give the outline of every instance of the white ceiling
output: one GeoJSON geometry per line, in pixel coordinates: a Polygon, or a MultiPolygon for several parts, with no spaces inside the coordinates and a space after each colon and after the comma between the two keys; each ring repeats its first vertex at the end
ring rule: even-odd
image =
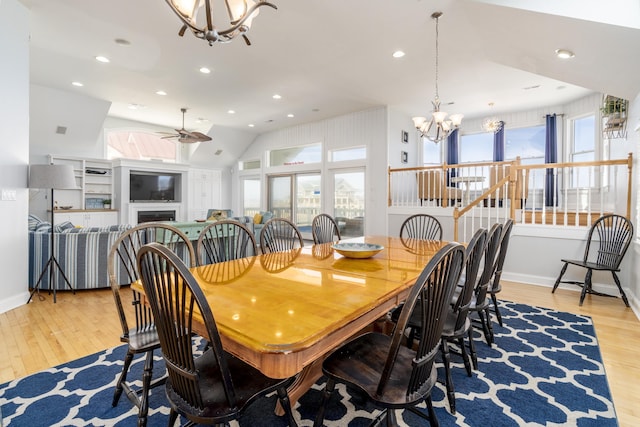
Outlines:
{"type": "Polygon", "coordinates": [[[634,100],[640,90],[640,54],[640,1],[628,0],[412,0],[272,0],[279,9],[262,8],[249,34],[253,46],[246,46],[242,40],[211,46],[188,33],[179,38],[180,22],[164,2],[157,0],[20,0],[31,9],[31,81],[35,84],[80,94],[111,102],[109,115],[176,128],[181,126],[180,107],[189,107],[185,127],[207,132],[215,139],[217,126],[258,133],[386,104],[411,116],[429,114],[434,93],[435,22],[429,17],[436,9],[445,13],[440,20],[440,95],[445,111],[463,113],[468,118],[509,111],[562,104],[596,91],[634,100]],[[575,58],[561,62],[553,53],[558,47],[574,50],[575,58]],[[108,65],[96,62],[94,56],[103,54],[112,60],[108,65]],[[407,55],[398,61],[390,55],[400,48],[407,55]],[[208,76],[197,72],[204,65],[214,70],[208,76]],[[115,44],[116,37],[130,41],[129,47],[115,44]],[[128,109],[129,103],[145,105],[139,110],[128,109]],[[72,80],[84,83],[82,89],[71,85],[72,80]],[[207,124],[195,123],[198,117],[210,120],[207,124]],[[166,91],[168,96],[156,96],[157,89],[166,91]],[[276,92],[282,96],[281,100],[271,99],[276,92]]]}

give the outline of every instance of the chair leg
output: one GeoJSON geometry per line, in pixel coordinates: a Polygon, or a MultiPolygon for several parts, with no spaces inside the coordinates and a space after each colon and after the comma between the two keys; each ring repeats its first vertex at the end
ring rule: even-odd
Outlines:
{"type": "Polygon", "coordinates": [[[413,343],[415,339],[416,333],[416,328],[412,327],[410,327],[409,335],[407,338],[407,348],[413,349],[413,343]]]}
{"type": "Polygon", "coordinates": [[[386,420],[386,426],[389,427],[397,427],[397,420],[395,410],[391,409],[387,409],[385,418],[386,420]]]}
{"type": "Polygon", "coordinates": [[[458,339],[458,345],[460,346],[461,350],[461,354],[462,356],[465,369],[469,377],[471,377],[472,373],[471,364],[469,360],[469,356],[467,352],[466,347],[464,340],[464,336],[463,336],[458,339]]]}
{"type": "Polygon", "coordinates": [[[433,427],[439,427],[439,422],[433,407],[431,396],[430,395],[424,400],[426,400],[426,404],[429,416],[430,426],[433,427]]]}
{"type": "Polygon", "coordinates": [[[498,304],[497,298],[495,293],[491,293],[491,298],[493,303],[494,309],[498,322],[500,326],[503,326],[503,323],[501,315],[498,304]]]}
{"type": "Polygon", "coordinates": [[[333,391],[335,386],[335,382],[332,378],[328,378],[326,383],[325,388],[322,394],[322,401],[314,422],[314,427],[321,427],[323,423],[326,406],[333,391]]]}
{"type": "Polygon", "coordinates": [[[551,292],[554,293],[557,288],[561,282],[561,279],[566,271],[568,266],[568,263],[564,263],[564,264],[556,281],[551,292]]]}
{"type": "Polygon", "coordinates": [[[146,356],[143,377],[143,386],[140,398],[140,405],[138,419],[138,427],[145,427],[147,422],[148,406],[148,399],[149,393],[153,370],[153,351],[147,351],[146,356]]]}
{"type": "Polygon", "coordinates": [[[485,310],[486,317],[487,321],[487,328],[489,332],[489,338],[491,343],[494,343],[494,336],[491,318],[491,313],[488,305],[485,310]]]}
{"type": "Polygon", "coordinates": [[[113,407],[117,406],[118,403],[123,391],[123,385],[126,381],[127,374],[130,366],[132,362],[134,355],[131,351],[127,351],[124,361],[123,369],[117,382],[112,402],[113,407]]]}
{"type": "Polygon", "coordinates": [[[587,269],[587,271],[581,293],[579,305],[582,306],[584,300],[587,293],[591,291],[592,285],[592,271],[591,269],[587,269]]]}
{"type": "Polygon", "coordinates": [[[616,273],[613,271],[611,271],[613,278],[618,288],[622,298],[627,308],[628,306],[629,308],[629,303],[627,298],[621,286],[621,284],[616,273]]]}
{"type": "Polygon", "coordinates": [[[174,427],[176,421],[178,417],[178,412],[172,408],[170,411],[169,418],[167,426],[170,427],[174,427]]]}
{"type": "Polygon", "coordinates": [[[445,382],[448,400],[450,408],[450,412],[455,415],[455,396],[451,374],[450,361],[450,354],[447,341],[444,337],[441,340],[441,349],[443,360],[444,367],[445,371],[445,382]]]}
{"type": "Polygon", "coordinates": [[[289,423],[289,427],[297,427],[297,423],[294,418],[289,397],[286,388],[278,388],[277,392],[281,405],[285,412],[287,416],[289,423]]]}
{"type": "Polygon", "coordinates": [[[485,311],[481,309],[478,313],[482,327],[486,342],[490,348],[492,344],[492,340],[489,332],[488,323],[486,319],[485,318],[485,311]]]}
{"type": "Polygon", "coordinates": [[[427,411],[428,415],[423,413],[422,411],[417,408],[413,406],[406,408],[411,412],[425,419],[429,420],[430,426],[433,427],[439,427],[439,423],[435,412],[432,404],[431,395],[425,398],[426,405],[427,407],[427,411]]]}
{"type": "Polygon", "coordinates": [[[478,368],[477,354],[475,348],[475,346],[473,338],[473,327],[470,327],[468,332],[469,346],[472,363],[474,369],[477,370],[478,368]]]}

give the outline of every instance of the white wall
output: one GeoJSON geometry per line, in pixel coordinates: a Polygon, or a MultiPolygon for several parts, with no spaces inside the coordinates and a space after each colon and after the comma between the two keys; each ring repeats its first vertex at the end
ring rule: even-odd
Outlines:
{"type": "Polygon", "coordinates": [[[27,227],[28,201],[27,179],[29,158],[29,17],[27,9],[16,0],[1,0],[0,5],[0,57],[4,58],[1,69],[0,90],[0,116],[3,122],[0,131],[0,189],[15,191],[15,201],[0,201],[0,234],[3,238],[0,253],[0,269],[3,273],[2,285],[0,285],[0,312],[4,312],[25,303],[28,297],[28,250],[27,227]]]}
{"type": "Polygon", "coordinates": [[[103,124],[111,104],[107,101],[94,98],[70,91],[65,91],[32,84],[30,88],[30,159],[32,163],[44,163],[48,154],[67,156],[94,158],[104,158],[104,147],[101,136],[103,129],[103,124]],[[65,134],[57,134],[56,130],[59,125],[67,128],[65,134]]]}
{"type": "MultiPolygon", "coordinates": [[[[633,165],[634,171],[632,205],[634,208],[631,218],[635,228],[636,237],[640,235],[640,173],[638,169],[640,166],[640,128],[635,130],[640,124],[640,93],[630,104],[627,142],[629,150],[633,152],[634,160],[633,165]]],[[[630,258],[629,265],[630,274],[628,275],[626,284],[629,288],[634,297],[633,305],[636,313],[640,318],[640,241],[636,238],[632,243],[627,256],[630,258]]]]}

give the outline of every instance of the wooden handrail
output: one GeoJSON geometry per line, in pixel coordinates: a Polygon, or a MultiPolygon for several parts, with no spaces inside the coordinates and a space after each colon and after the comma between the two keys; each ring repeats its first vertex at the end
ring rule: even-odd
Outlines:
{"type": "MultiPolygon", "coordinates": [[[[503,173],[498,174],[492,176],[497,182],[486,190],[482,189],[482,193],[473,200],[469,200],[466,206],[453,208],[454,230],[454,240],[459,241],[459,220],[467,215],[475,208],[479,207],[481,203],[487,199],[498,198],[497,192],[503,189],[499,199],[505,199],[510,201],[505,214],[514,220],[516,215],[518,203],[527,190],[527,184],[532,176],[541,176],[539,170],[543,171],[543,179],[545,169],[559,171],[554,173],[562,173],[562,169],[593,168],[627,165],[627,175],[626,214],[627,218],[631,218],[631,213],[633,174],[633,156],[630,152],[627,157],[622,159],[573,162],[534,164],[522,165],[519,158],[513,161],[493,162],[484,162],[457,164],[445,164],[430,166],[421,166],[406,168],[388,168],[389,181],[388,190],[388,203],[390,207],[393,203],[391,179],[394,173],[403,173],[407,172],[420,173],[430,173],[430,171],[442,171],[441,179],[443,187],[447,176],[451,170],[459,169],[462,175],[473,174],[474,168],[477,175],[478,168],[483,168],[485,175],[487,167],[496,174],[496,169],[502,169],[503,173]],[[521,188],[524,194],[518,194],[519,181],[523,181],[521,188]],[[507,182],[509,182],[507,194],[504,193],[507,182]],[[503,176],[508,167],[509,173],[503,176]]],[[[439,205],[445,208],[448,204],[449,198],[444,197],[439,205]]],[[[618,212],[625,211],[620,205],[618,212]]],[[[599,170],[598,175],[607,172],[599,170]]]]}
{"type": "MultiPolygon", "coordinates": [[[[520,165],[516,167],[519,169],[537,169],[554,168],[573,167],[596,166],[606,166],[621,165],[625,165],[629,163],[629,159],[617,159],[615,160],[603,160],[599,161],[577,162],[553,163],[538,164],[526,165],[520,165]]],[[[629,157],[630,159],[632,155],[630,152],[629,157]]]]}
{"type": "Polygon", "coordinates": [[[469,202],[469,204],[464,207],[460,209],[456,207],[453,212],[454,224],[454,241],[458,241],[458,219],[477,206],[486,199],[487,199],[493,194],[509,180],[511,176],[505,176],[495,184],[485,191],[479,196],[474,200],[469,202]]]}

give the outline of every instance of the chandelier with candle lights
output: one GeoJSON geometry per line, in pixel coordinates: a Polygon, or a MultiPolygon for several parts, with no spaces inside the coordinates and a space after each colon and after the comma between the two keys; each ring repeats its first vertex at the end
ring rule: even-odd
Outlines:
{"type": "Polygon", "coordinates": [[[439,19],[442,15],[442,12],[434,12],[431,16],[436,22],[436,28],[435,47],[436,51],[435,64],[435,98],[432,102],[433,107],[433,111],[429,120],[425,117],[413,117],[413,122],[421,137],[426,138],[431,141],[437,143],[446,139],[452,131],[460,126],[463,116],[462,114],[453,114],[448,117],[448,113],[439,110],[441,102],[439,96],[438,89],[439,43],[439,33],[438,29],[439,19]]]}
{"type": "Polygon", "coordinates": [[[244,39],[247,45],[252,45],[246,34],[249,30],[253,19],[258,15],[260,7],[267,6],[277,10],[276,5],[264,0],[226,0],[217,2],[212,0],[165,0],[183,23],[178,35],[183,36],[187,29],[191,30],[195,37],[206,40],[210,46],[217,42],[224,43],[232,41],[235,37],[240,36],[244,39]],[[222,3],[225,5],[228,21],[223,24],[215,21],[214,17],[218,18],[221,14],[215,12],[222,10],[222,3]],[[218,7],[214,12],[214,7],[217,3],[218,7]]]}

